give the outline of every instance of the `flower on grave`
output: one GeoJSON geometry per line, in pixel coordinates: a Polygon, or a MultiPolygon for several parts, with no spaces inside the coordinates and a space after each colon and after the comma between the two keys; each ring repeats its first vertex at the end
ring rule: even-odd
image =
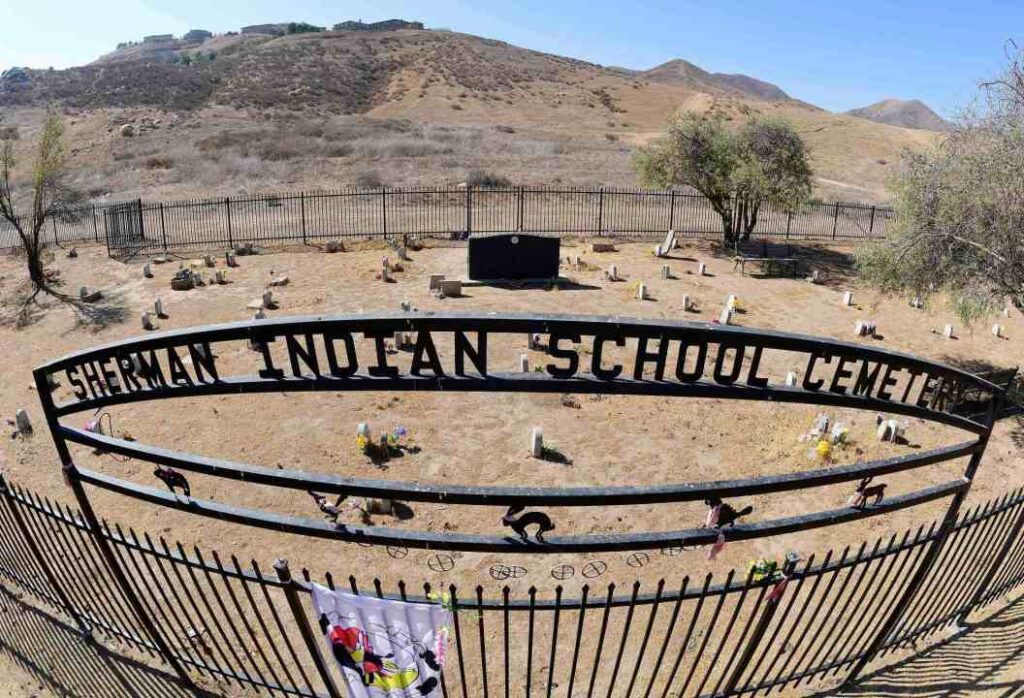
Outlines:
{"type": "Polygon", "coordinates": [[[761,558],[751,561],[748,571],[752,582],[756,583],[764,581],[774,581],[781,577],[781,569],[776,561],[761,558]]]}
{"type": "Polygon", "coordinates": [[[832,457],[832,443],[826,438],[820,438],[814,449],[814,455],[819,461],[830,462],[832,457]]]}
{"type": "Polygon", "coordinates": [[[361,452],[366,453],[369,447],[370,443],[368,438],[364,434],[360,434],[356,436],[356,445],[357,449],[361,452]]]}
{"type": "Polygon", "coordinates": [[[389,446],[397,446],[401,444],[404,439],[408,436],[408,430],[404,427],[398,425],[392,432],[388,434],[387,438],[389,446]]]}

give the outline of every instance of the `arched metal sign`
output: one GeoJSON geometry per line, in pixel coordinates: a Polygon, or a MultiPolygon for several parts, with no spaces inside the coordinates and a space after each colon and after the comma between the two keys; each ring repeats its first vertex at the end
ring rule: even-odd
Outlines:
{"type": "Polygon", "coordinates": [[[972,458],[964,478],[889,499],[875,507],[838,509],[735,526],[729,539],[747,539],[817,527],[879,514],[966,491],[986,442],[1003,392],[996,385],[953,367],[860,344],[720,325],[612,317],[455,313],[402,312],[251,321],[149,335],[71,354],[36,369],[35,379],[51,431],[69,478],[82,500],[86,483],[188,512],[283,531],[374,544],[458,550],[515,550],[533,552],[634,550],[711,543],[716,533],[709,529],[552,536],[536,541],[486,533],[457,535],[333,523],[248,509],[191,497],[183,498],[105,474],[76,467],[68,443],[79,444],[189,472],[291,489],[457,505],[522,506],[607,506],[692,501],[808,488],[908,470],[966,456],[972,458]],[[770,476],[722,481],[616,487],[535,488],[409,483],[318,474],[225,461],[120,439],[64,424],[65,417],[110,406],[182,397],[328,390],[337,391],[396,391],[590,393],[756,400],[853,408],[915,417],[962,429],[974,437],[961,443],[896,458],[770,476]],[[537,343],[544,347],[545,361],[530,371],[510,371],[513,355],[537,343]],[[390,345],[397,332],[407,336],[410,351],[399,356],[390,345]],[[777,370],[782,366],[802,366],[793,386],[777,370]],[[252,351],[229,351],[242,345],[252,351]]]}

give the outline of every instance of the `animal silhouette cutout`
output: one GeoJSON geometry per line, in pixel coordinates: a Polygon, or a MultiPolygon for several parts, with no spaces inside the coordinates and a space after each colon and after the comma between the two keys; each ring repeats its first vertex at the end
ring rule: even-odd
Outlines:
{"type": "Polygon", "coordinates": [[[544,542],[543,534],[556,528],[548,515],[542,512],[528,512],[517,517],[524,509],[524,506],[510,506],[502,519],[503,526],[511,527],[524,542],[528,540],[527,528],[536,525],[537,529],[534,535],[538,542],[544,542]]]}
{"type": "Polygon", "coordinates": [[[750,515],[753,511],[753,507],[749,505],[738,511],[730,505],[723,502],[718,496],[710,496],[703,501],[707,506],[713,509],[718,508],[717,522],[711,527],[720,528],[727,526],[733,527],[737,520],[742,517],[750,515]]]}
{"type": "Polygon", "coordinates": [[[325,515],[325,517],[334,523],[337,523],[337,519],[343,512],[340,506],[345,499],[349,496],[345,494],[340,494],[333,505],[324,496],[312,491],[306,491],[313,498],[321,512],[325,515]]]}
{"type": "Polygon", "coordinates": [[[869,499],[874,498],[873,505],[878,505],[884,497],[886,487],[886,483],[880,483],[872,486],[868,486],[874,477],[870,476],[861,480],[858,484],[854,495],[851,499],[851,503],[854,508],[862,509],[866,507],[869,499]]]}
{"type": "Polygon", "coordinates": [[[158,466],[152,473],[165,484],[173,494],[177,494],[176,489],[180,487],[187,498],[191,498],[190,486],[185,476],[181,473],[170,468],[166,468],[162,466],[158,466]]]}

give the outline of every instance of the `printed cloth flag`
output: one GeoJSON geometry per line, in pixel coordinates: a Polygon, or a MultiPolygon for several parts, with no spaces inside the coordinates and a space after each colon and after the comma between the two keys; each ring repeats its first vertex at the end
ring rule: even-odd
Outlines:
{"type": "Polygon", "coordinates": [[[315,612],[332,654],[341,667],[349,698],[413,698],[436,697],[441,695],[440,678],[448,629],[452,621],[451,612],[439,604],[412,603],[357,595],[313,584],[312,595],[315,612]]]}

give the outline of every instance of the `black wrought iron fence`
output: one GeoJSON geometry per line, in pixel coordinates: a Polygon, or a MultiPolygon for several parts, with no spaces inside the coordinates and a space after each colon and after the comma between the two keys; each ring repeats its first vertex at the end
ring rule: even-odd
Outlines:
{"type": "MultiPolygon", "coordinates": [[[[637,581],[627,588],[584,586],[579,597],[564,598],[562,587],[513,598],[509,589],[444,589],[454,607],[454,634],[442,680],[444,696],[720,696],[750,694],[843,678],[877,646],[880,655],[937,632],[1024,582],[1024,494],[1019,490],[962,514],[952,534],[941,542],[936,525],[814,556],[794,568],[784,591],[735,570],[720,578],[661,580],[647,587],[637,581]],[[887,632],[884,623],[932,545],[942,545],[901,620],[887,632]]],[[[228,690],[264,690],[273,695],[341,696],[340,673],[324,656],[308,596],[314,578],[305,570],[294,577],[284,560],[267,571],[254,560],[245,562],[104,523],[92,528],[80,513],[0,480],[0,578],[66,617],[82,631],[125,644],[177,668],[187,682],[213,682],[228,690]]],[[[388,595],[377,578],[363,588],[353,576],[340,583],[327,573],[320,583],[362,594],[421,601],[432,595],[429,583],[414,588],[402,582],[388,595]]]]}
{"type": "MultiPolygon", "coordinates": [[[[337,238],[372,238],[412,235],[462,238],[474,232],[526,231],[635,237],[659,236],[673,228],[680,236],[709,237],[721,236],[721,219],[704,196],[689,192],[609,189],[531,188],[478,189],[470,187],[355,190],[303,193],[271,194],[164,202],[132,202],[82,207],[73,220],[49,220],[42,232],[45,242],[58,244],[105,240],[112,254],[119,256],[160,249],[230,246],[242,243],[314,243],[337,238]]],[[[894,214],[890,208],[840,202],[814,202],[794,212],[763,206],[755,232],[757,236],[797,240],[852,241],[882,237],[894,214]]],[[[8,224],[0,222],[0,249],[18,247],[17,232],[8,224]]]]}

